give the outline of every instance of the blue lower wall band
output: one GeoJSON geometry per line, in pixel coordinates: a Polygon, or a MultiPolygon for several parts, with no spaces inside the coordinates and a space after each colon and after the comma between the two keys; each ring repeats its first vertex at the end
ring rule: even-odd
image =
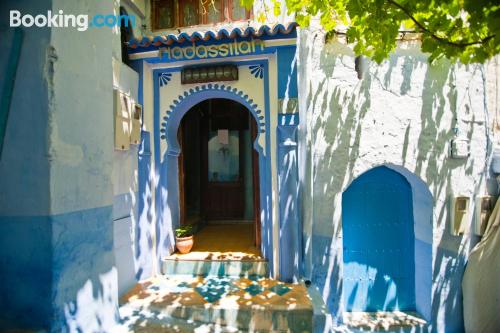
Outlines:
{"type": "Polygon", "coordinates": [[[9,327],[36,329],[50,329],[55,332],[63,331],[78,316],[84,316],[90,308],[78,306],[78,295],[84,291],[84,287],[91,283],[93,300],[117,305],[117,296],[104,300],[103,296],[109,293],[112,286],[103,285],[103,278],[115,270],[115,263],[113,249],[113,233],[112,206],[97,208],[50,216],[10,217],[0,217],[0,265],[3,269],[0,273],[0,306],[3,310],[0,315],[0,329],[9,327]]]}

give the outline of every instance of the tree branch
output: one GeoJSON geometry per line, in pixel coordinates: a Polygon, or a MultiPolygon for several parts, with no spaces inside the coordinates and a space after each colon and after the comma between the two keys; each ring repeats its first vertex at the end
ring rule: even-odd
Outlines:
{"type": "Polygon", "coordinates": [[[418,28],[428,34],[434,39],[440,42],[457,47],[463,48],[469,46],[483,44],[496,36],[495,34],[486,37],[478,41],[463,43],[459,43],[451,41],[449,39],[437,36],[434,32],[431,31],[427,28],[414,17],[408,10],[398,3],[392,0],[387,0],[389,4],[390,4],[401,10],[401,11],[413,21],[418,28]]]}

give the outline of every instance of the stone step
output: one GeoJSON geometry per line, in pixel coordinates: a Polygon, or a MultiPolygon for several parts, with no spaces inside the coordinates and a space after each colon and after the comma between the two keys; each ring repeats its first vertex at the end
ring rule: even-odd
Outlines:
{"type": "Polygon", "coordinates": [[[381,311],[377,312],[343,312],[343,324],[342,326],[346,328],[346,331],[355,333],[360,332],[372,331],[373,332],[391,332],[409,333],[428,332],[428,323],[415,312],[410,312],[394,311],[388,312],[381,311]]]}
{"type": "MultiPolygon", "coordinates": [[[[166,325],[172,320],[182,320],[201,325],[216,325],[224,328],[228,331],[261,332],[312,332],[313,326],[313,308],[305,287],[301,284],[287,284],[268,278],[220,277],[184,276],[177,275],[173,276],[163,276],[139,283],[122,300],[120,311],[123,319],[129,320],[134,316],[126,314],[141,314],[136,325],[166,325]],[[147,312],[153,315],[143,315],[147,312]]],[[[135,323],[130,323],[128,327],[134,327],[135,323]]]]}
{"type": "Polygon", "coordinates": [[[217,325],[217,324],[202,323],[191,320],[187,320],[164,316],[164,315],[146,310],[141,310],[141,312],[133,311],[129,308],[123,308],[119,310],[123,321],[110,333],[178,333],[240,333],[244,332],[233,327],[217,325]]]}
{"type": "Polygon", "coordinates": [[[253,260],[249,261],[235,260],[183,260],[173,257],[169,257],[162,260],[161,269],[162,274],[167,275],[190,275],[213,276],[227,276],[238,277],[243,276],[247,277],[251,276],[266,277],[269,273],[269,266],[267,261],[263,260],[253,260]]]}

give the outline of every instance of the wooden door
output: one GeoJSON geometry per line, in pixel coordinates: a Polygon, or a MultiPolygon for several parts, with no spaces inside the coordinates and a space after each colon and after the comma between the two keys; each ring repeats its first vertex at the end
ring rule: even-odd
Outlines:
{"type": "Polygon", "coordinates": [[[203,165],[202,170],[204,181],[204,212],[207,220],[224,220],[243,219],[245,207],[244,170],[243,150],[249,148],[243,146],[244,129],[248,130],[248,112],[240,105],[228,100],[210,100],[207,115],[204,121],[203,142],[203,165]]]}
{"type": "Polygon", "coordinates": [[[242,131],[238,130],[230,130],[228,134],[232,149],[225,147],[224,146],[215,151],[213,146],[217,146],[217,142],[213,142],[220,140],[218,131],[208,131],[206,144],[205,171],[206,182],[205,199],[205,213],[208,220],[216,220],[243,219],[244,215],[245,202],[242,159],[242,131]],[[232,172],[225,174],[216,171],[212,166],[218,164],[211,159],[218,159],[219,165],[225,162],[230,163],[229,159],[233,159],[232,163],[237,165],[232,172]]]}

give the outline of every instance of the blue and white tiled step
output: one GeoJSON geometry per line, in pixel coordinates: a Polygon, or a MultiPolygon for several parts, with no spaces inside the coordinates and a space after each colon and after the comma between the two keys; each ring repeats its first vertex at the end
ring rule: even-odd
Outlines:
{"type": "Polygon", "coordinates": [[[190,275],[213,276],[228,276],[235,277],[244,276],[248,277],[251,276],[266,277],[269,273],[269,266],[267,261],[261,260],[244,261],[238,260],[180,260],[176,258],[167,258],[162,260],[161,271],[163,275],[190,275]]]}
{"type": "Polygon", "coordinates": [[[183,323],[181,332],[198,332],[201,327],[205,327],[207,333],[212,330],[224,332],[313,332],[313,308],[305,286],[301,284],[288,284],[254,275],[250,278],[245,277],[213,276],[191,276],[173,275],[171,276],[162,276],[140,283],[123,297],[120,312],[123,324],[130,332],[142,332],[141,327],[150,327],[145,332],[157,332],[165,332],[159,328],[183,323]]]}

